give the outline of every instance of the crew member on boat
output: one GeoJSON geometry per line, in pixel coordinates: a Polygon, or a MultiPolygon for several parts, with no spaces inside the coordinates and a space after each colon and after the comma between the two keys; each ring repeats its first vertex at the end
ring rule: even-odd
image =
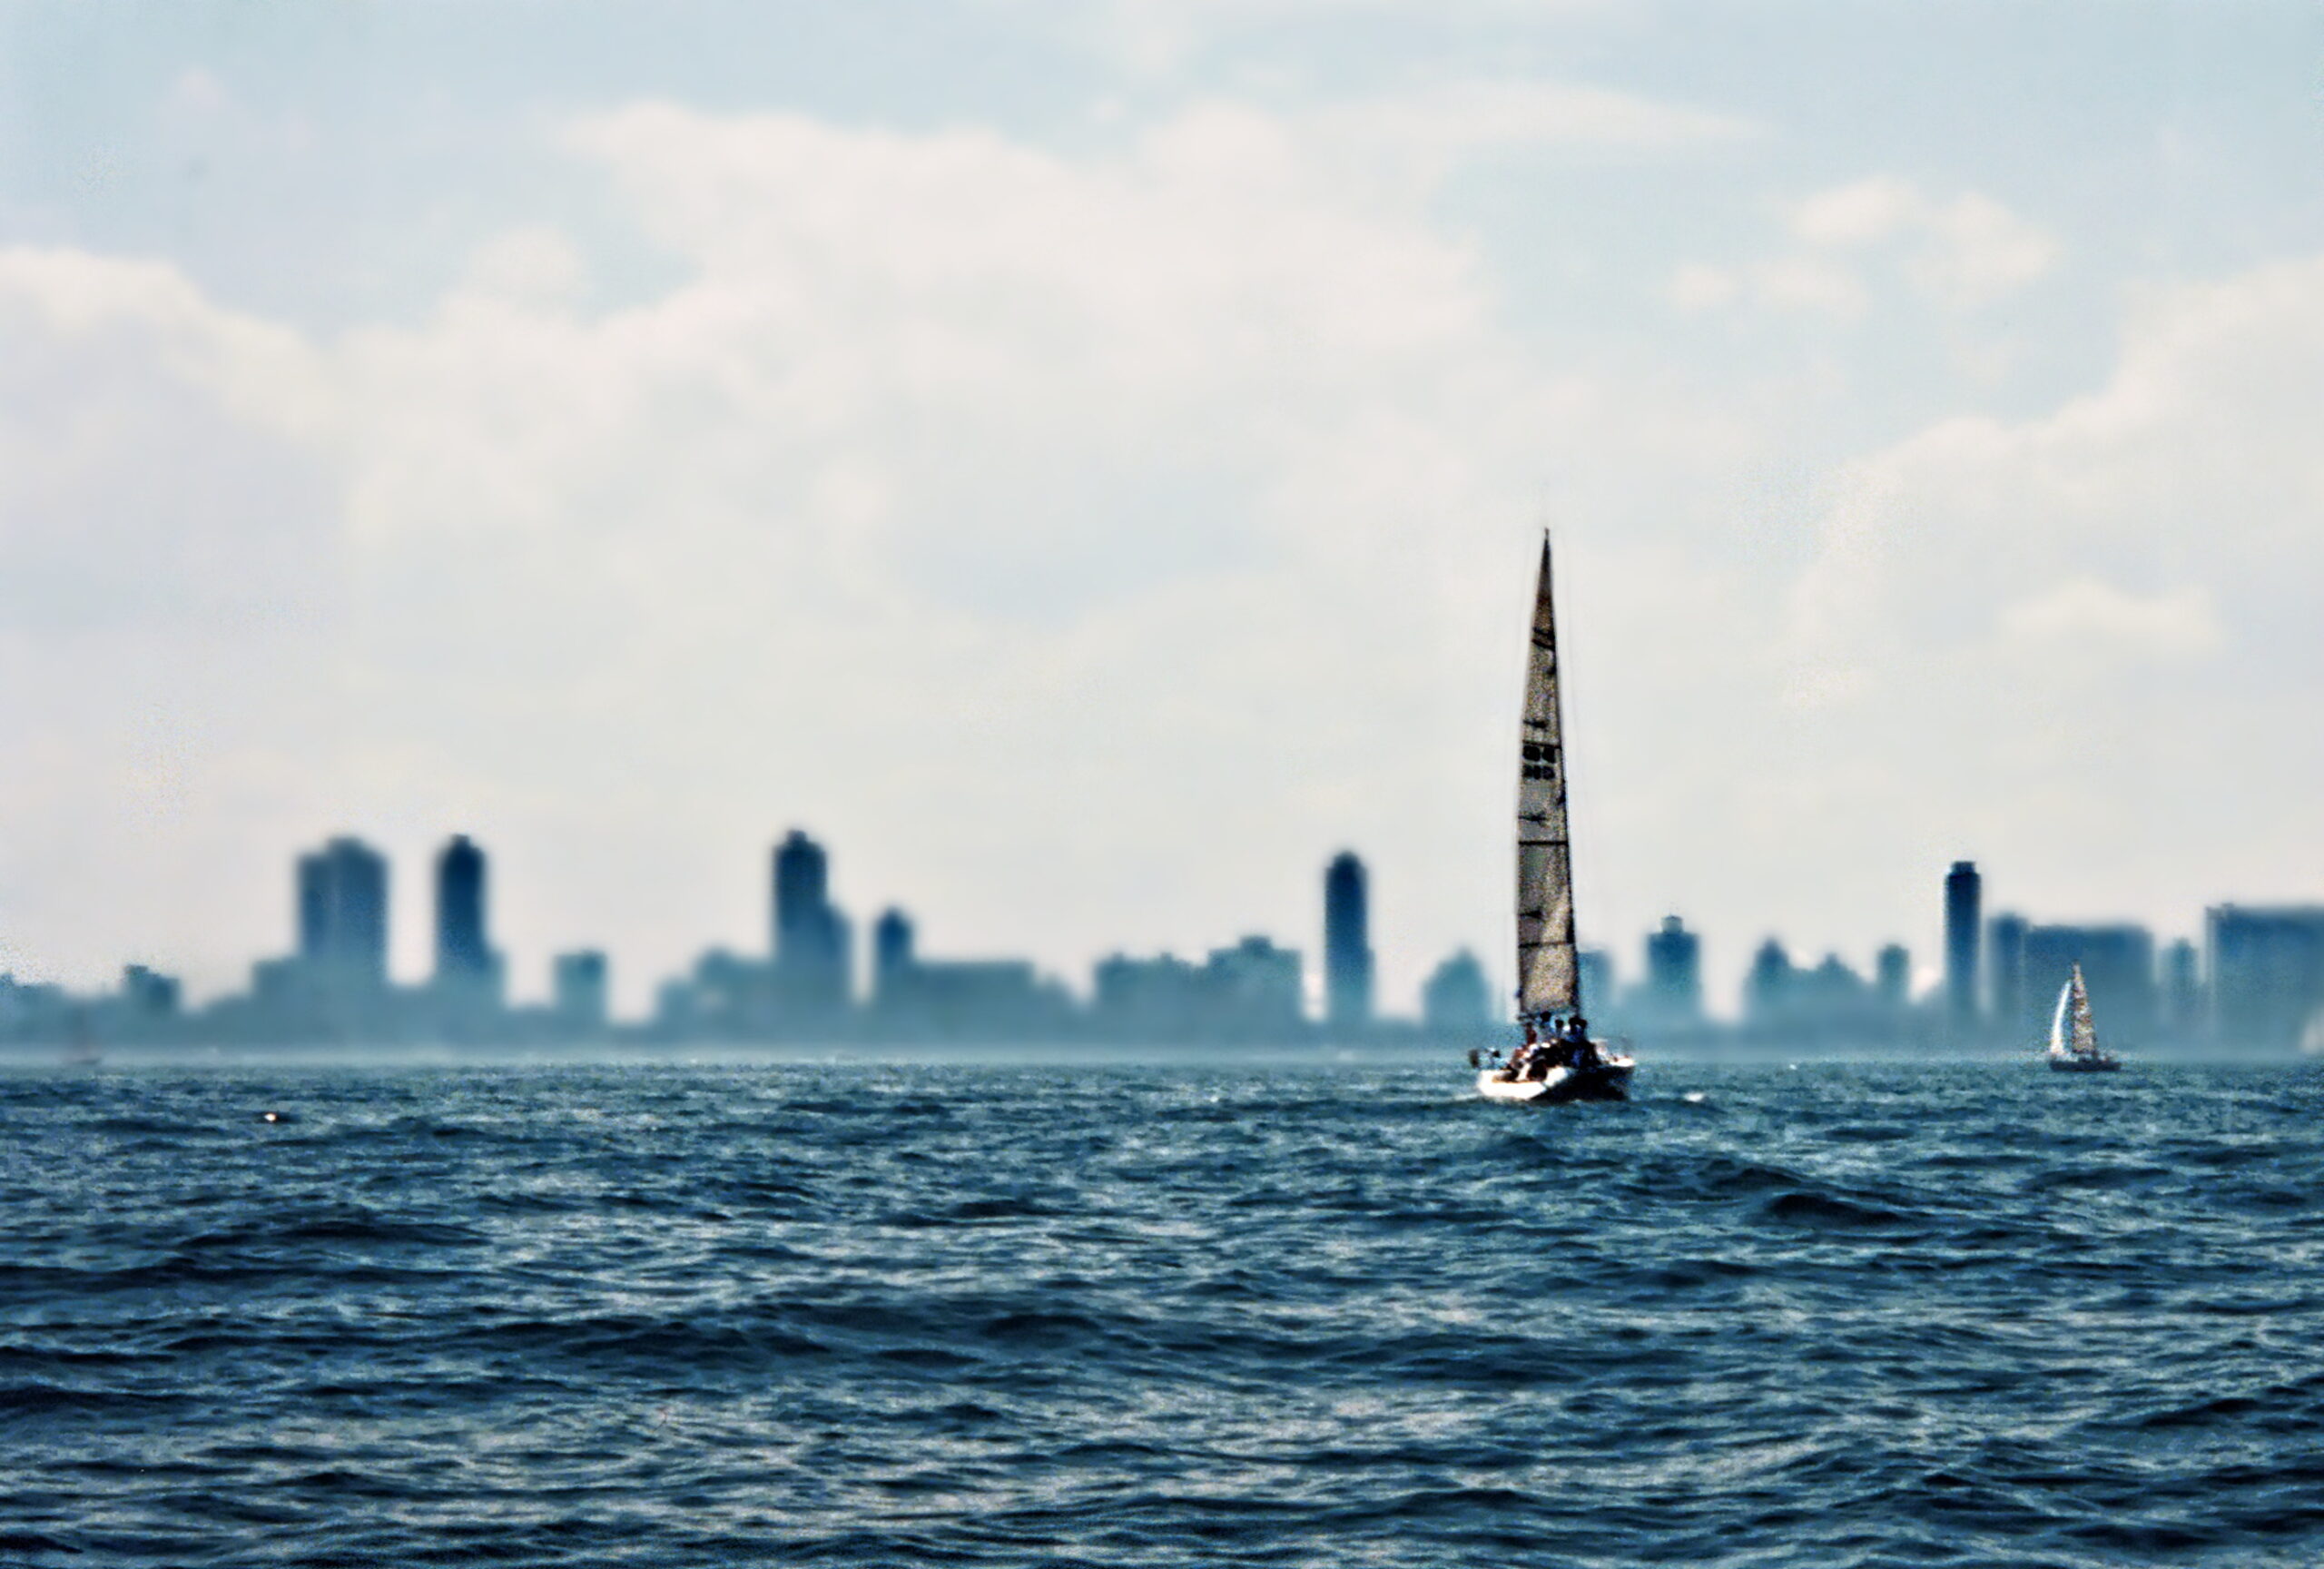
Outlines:
{"type": "Polygon", "coordinates": [[[1559,1036],[1558,1043],[1564,1060],[1571,1069],[1578,1072],[1598,1065],[1599,1054],[1594,1044],[1589,1038],[1586,1020],[1577,1013],[1569,1016],[1559,1036]]]}
{"type": "Polygon", "coordinates": [[[1528,1076],[1540,1050],[1531,1021],[1526,1024],[1526,1039],[1512,1051],[1505,1068],[1506,1076],[1512,1081],[1522,1081],[1528,1076]]]}

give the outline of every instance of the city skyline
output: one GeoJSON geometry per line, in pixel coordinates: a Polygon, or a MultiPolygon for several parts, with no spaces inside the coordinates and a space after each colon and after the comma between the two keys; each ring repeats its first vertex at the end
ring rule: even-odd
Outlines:
{"type": "MultiPolygon", "coordinates": [[[[1360,856],[1342,849],[1321,869],[1315,955],[1254,932],[1191,957],[1111,949],[1089,963],[1080,985],[1019,956],[928,954],[908,910],[891,903],[862,933],[834,899],[830,850],[795,827],[767,855],[764,943],[756,951],[708,944],[684,972],[640,978],[653,991],[650,1009],[618,1009],[611,983],[621,966],[601,947],[547,955],[546,994],[511,995],[507,956],[490,930],[491,854],[465,833],[445,839],[432,861],[432,968],[419,977],[394,974],[386,952],[394,883],[389,859],[350,834],[294,856],[290,886],[294,942],[250,964],[248,989],[202,997],[154,963],[124,963],[116,987],[79,993],[0,971],[0,1039],[32,1042],[107,1034],[155,1041],[500,1043],[817,1038],[1264,1041],[1456,1038],[1509,1025],[1509,1008],[1472,947],[1457,949],[1433,966],[1408,1011],[1382,1005],[1372,991],[1369,875],[1360,856]]],[[[1665,1041],[1737,1041],[1940,1051],[2030,1040],[2042,1030],[2051,992],[2077,966],[2104,1002],[2115,1041],[2134,1047],[2209,1044],[2315,1049],[2324,1029],[2324,905],[2208,907],[2202,941],[2159,937],[2137,923],[2034,922],[2014,909],[1985,914],[1980,868],[1955,860],[1942,879],[1944,951],[1930,984],[1916,989],[1909,950],[1890,941],[1861,969],[1832,951],[1810,964],[1773,934],[1758,942],[1731,1006],[1705,995],[1703,934],[1672,913],[1641,937],[1636,969],[1622,966],[1612,944],[1585,942],[1579,956],[1583,1008],[1605,1026],[1665,1041]]]]}
{"type": "MultiPolygon", "coordinates": [[[[134,953],[214,992],[288,939],[263,857],[353,833],[417,883],[447,824],[494,848],[496,927],[529,995],[546,954],[594,944],[625,956],[617,987],[763,933],[764,835],[792,819],[847,847],[850,917],[905,889],[930,947],[988,946],[1078,971],[1098,932],[1135,952],[1196,952],[1238,927],[1307,934],[1317,857],[1364,847],[1379,994],[1404,1000],[1462,945],[1500,967],[1511,749],[1535,534],[1558,529],[1578,903],[1585,935],[1630,941],[1673,911],[1707,933],[1706,987],[1731,1000],[1767,932],[1866,969],[1880,942],[1939,954],[1925,870],[1961,856],[2007,873],[2007,905],[2193,937],[2217,898],[2290,904],[2320,892],[2324,548],[2312,524],[2324,401],[2324,204],[2314,182],[2314,18],[2307,6],[1581,7],[1008,3],[523,7],[94,7],[33,0],[0,19],[0,968],[96,987],[134,953]]],[[[428,933],[398,916],[392,967],[423,967],[428,933]]]]}

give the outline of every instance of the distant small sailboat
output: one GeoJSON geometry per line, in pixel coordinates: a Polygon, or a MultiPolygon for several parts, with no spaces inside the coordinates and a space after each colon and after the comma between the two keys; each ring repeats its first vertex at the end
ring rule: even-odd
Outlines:
{"type": "Polygon", "coordinates": [[[1505,1059],[1496,1053],[1472,1053],[1479,1093],[1489,1099],[1544,1104],[1625,1099],[1636,1062],[1589,1037],[1581,1005],[1550,541],[1545,532],[1539,573],[1521,737],[1521,767],[1517,827],[1517,899],[1518,1008],[1526,1040],[1505,1059]]]}
{"type": "Polygon", "coordinates": [[[2049,1067],[2057,1071],[2115,1071],[2121,1070],[2121,1061],[2099,1048],[2086,986],[2079,965],[2075,964],[2060,995],[2053,1018],[2048,1050],[2049,1067]]]}

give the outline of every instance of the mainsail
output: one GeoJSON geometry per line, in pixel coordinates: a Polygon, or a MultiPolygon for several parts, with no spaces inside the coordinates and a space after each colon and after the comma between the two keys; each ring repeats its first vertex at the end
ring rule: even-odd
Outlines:
{"type": "Polygon", "coordinates": [[[1539,576],[1521,735],[1521,766],[1517,828],[1517,933],[1518,1010],[1522,1018],[1579,1011],[1577,961],[1550,544],[1545,533],[1539,576]]]}
{"type": "Polygon", "coordinates": [[[2077,963],[2073,968],[2071,977],[2062,989],[2053,1019],[2048,1052],[2053,1057],[2093,1055],[2098,1051],[2094,1022],[2083,974],[2077,963]]]}

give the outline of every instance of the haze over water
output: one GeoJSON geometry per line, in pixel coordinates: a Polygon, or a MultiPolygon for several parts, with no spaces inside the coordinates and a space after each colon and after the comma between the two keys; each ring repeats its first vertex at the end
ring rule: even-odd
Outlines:
{"type": "Polygon", "coordinates": [[[2310,1564],[2324,1555],[2324,1081],[2312,1066],[2151,1066],[2104,1081],[2055,1079],[2031,1063],[1647,1067],[1634,1104],[1531,1112],[1479,1104],[1458,1067],[1432,1061],[1253,1068],[1210,1060],[1162,1065],[718,1064],[15,1070],[0,1077],[0,1201],[13,1220],[0,1236],[0,1545],[15,1563],[133,1564],[901,1563],[1065,1564],[2310,1564]]]}

